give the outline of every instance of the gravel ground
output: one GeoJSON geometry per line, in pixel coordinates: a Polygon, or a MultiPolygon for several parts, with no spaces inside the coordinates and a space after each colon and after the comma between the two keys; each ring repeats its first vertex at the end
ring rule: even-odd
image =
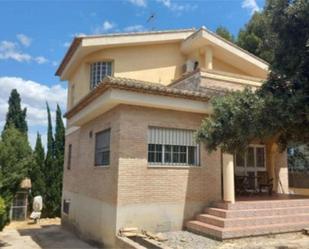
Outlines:
{"type": "Polygon", "coordinates": [[[257,237],[245,238],[240,239],[228,240],[221,242],[205,237],[198,235],[185,231],[180,231],[176,232],[171,232],[165,233],[168,239],[163,244],[173,249],[309,249],[309,236],[301,233],[291,233],[276,235],[261,236],[257,237]]]}

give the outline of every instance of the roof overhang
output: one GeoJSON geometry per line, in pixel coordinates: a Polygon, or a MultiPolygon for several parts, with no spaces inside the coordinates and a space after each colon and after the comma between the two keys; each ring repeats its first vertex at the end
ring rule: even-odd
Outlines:
{"type": "Polygon", "coordinates": [[[128,33],[111,34],[103,35],[95,35],[91,36],[75,37],[60,65],[56,72],[56,76],[60,76],[61,80],[67,80],[69,75],[74,69],[76,65],[78,65],[82,58],[89,54],[106,48],[115,47],[120,47],[142,45],[146,45],[168,43],[178,42],[182,41],[196,30],[192,29],[183,29],[185,30],[159,31],[148,32],[128,33]]]}
{"type": "Polygon", "coordinates": [[[188,112],[210,114],[212,111],[211,106],[209,102],[189,99],[178,98],[167,96],[163,96],[152,94],[143,93],[137,92],[121,89],[110,88],[96,98],[88,104],[87,103],[87,108],[83,108],[74,114],[70,114],[70,117],[68,121],[70,126],[80,126],[84,124],[110,110],[114,107],[120,104],[132,105],[155,108],[165,109],[188,112]]]}
{"type": "Polygon", "coordinates": [[[253,68],[260,71],[262,73],[268,72],[269,68],[269,64],[268,63],[236,45],[224,39],[218,35],[210,31],[203,27],[191,35],[186,38],[181,44],[181,50],[184,54],[188,54],[194,51],[198,51],[203,49],[208,46],[212,48],[215,57],[223,61],[228,62],[236,67],[239,67],[242,71],[250,70],[253,68]]]}

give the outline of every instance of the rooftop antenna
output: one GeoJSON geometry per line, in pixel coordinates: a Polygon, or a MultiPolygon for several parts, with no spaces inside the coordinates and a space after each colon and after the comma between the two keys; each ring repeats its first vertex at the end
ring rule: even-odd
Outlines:
{"type": "MultiPolygon", "coordinates": [[[[148,24],[154,23],[156,19],[156,13],[154,12],[152,12],[148,18],[146,22],[148,24]]],[[[152,31],[156,29],[155,28],[154,26],[149,29],[152,30],[152,31]]]]}

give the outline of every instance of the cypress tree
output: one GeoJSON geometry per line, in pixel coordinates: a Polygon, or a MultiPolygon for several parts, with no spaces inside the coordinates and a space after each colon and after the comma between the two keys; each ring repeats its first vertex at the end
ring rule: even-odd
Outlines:
{"type": "Polygon", "coordinates": [[[63,124],[63,122],[61,110],[59,106],[60,105],[57,105],[56,114],[56,118],[55,137],[55,155],[56,159],[61,159],[61,156],[63,161],[64,148],[65,134],[64,122],[63,124]]]}
{"type": "Polygon", "coordinates": [[[27,135],[28,128],[26,120],[26,114],[27,110],[26,108],[22,109],[21,106],[21,99],[19,94],[15,88],[11,92],[8,103],[9,104],[8,111],[6,117],[6,124],[5,122],[3,133],[9,126],[13,126],[23,134],[27,135]]]}
{"type": "Polygon", "coordinates": [[[46,187],[45,195],[43,196],[44,200],[45,206],[43,210],[43,215],[47,217],[54,217],[53,212],[54,214],[54,198],[56,190],[54,188],[53,183],[55,178],[54,161],[54,140],[53,133],[51,116],[50,109],[48,103],[46,103],[48,121],[47,134],[47,150],[44,167],[44,175],[46,187]]]}
{"type": "Polygon", "coordinates": [[[57,104],[56,115],[55,137],[55,166],[54,164],[55,176],[54,187],[56,191],[55,194],[55,200],[56,206],[55,213],[57,216],[60,215],[61,200],[62,190],[62,178],[63,174],[64,154],[65,132],[65,130],[60,107],[57,104]]]}
{"type": "Polygon", "coordinates": [[[37,135],[35,149],[33,155],[34,159],[34,163],[30,171],[30,177],[32,184],[32,196],[40,195],[43,196],[45,195],[45,191],[44,170],[44,165],[45,155],[44,148],[42,144],[41,136],[38,132],[37,135]]]}
{"type": "Polygon", "coordinates": [[[47,148],[46,161],[52,161],[54,157],[54,143],[53,130],[52,125],[51,114],[50,109],[48,103],[46,103],[47,113],[48,119],[47,136],[47,148]]]}

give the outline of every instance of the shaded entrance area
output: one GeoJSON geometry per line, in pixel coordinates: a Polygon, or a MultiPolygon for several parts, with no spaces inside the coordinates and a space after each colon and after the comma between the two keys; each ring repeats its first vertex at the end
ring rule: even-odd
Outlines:
{"type": "Polygon", "coordinates": [[[280,151],[277,145],[273,143],[271,144],[253,144],[242,154],[231,155],[222,153],[223,196],[222,201],[215,203],[210,207],[196,217],[196,219],[187,223],[187,228],[191,231],[195,232],[221,240],[251,236],[300,231],[309,226],[309,200],[308,196],[294,195],[289,194],[288,178],[287,155],[286,151],[280,151]]]}

